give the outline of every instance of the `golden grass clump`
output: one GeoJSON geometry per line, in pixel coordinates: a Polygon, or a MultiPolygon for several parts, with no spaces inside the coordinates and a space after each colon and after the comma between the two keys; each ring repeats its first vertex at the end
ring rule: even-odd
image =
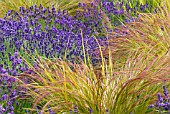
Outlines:
{"type": "MultiPolygon", "coordinates": [[[[140,14],[140,18],[135,22],[129,23],[123,26],[114,29],[117,31],[110,34],[109,35],[110,39],[108,40],[109,44],[109,48],[113,54],[115,59],[114,61],[125,62],[128,56],[131,55],[135,56],[141,53],[150,54],[152,58],[152,56],[157,56],[161,57],[162,55],[166,54],[166,56],[170,56],[170,51],[169,53],[170,45],[170,14],[169,10],[161,9],[158,14],[146,13],[142,13],[140,14]]],[[[108,56],[108,47],[104,47],[103,50],[104,56],[108,56]]]]}
{"type": "MultiPolygon", "coordinates": [[[[61,60],[55,60],[43,59],[41,58],[37,59],[38,67],[31,67],[34,73],[30,74],[25,73],[21,74],[21,77],[28,77],[30,81],[30,84],[23,84],[23,86],[28,88],[28,92],[27,95],[30,96],[30,100],[34,102],[33,108],[29,110],[34,110],[36,106],[42,107],[40,111],[44,114],[48,112],[47,106],[50,106],[54,112],[58,114],[63,113],[69,113],[71,108],[73,111],[75,104],[78,108],[78,112],[81,114],[85,114],[89,113],[90,108],[93,109],[93,113],[100,114],[104,114],[108,108],[110,114],[127,113],[133,112],[138,113],[140,112],[145,113],[149,104],[153,102],[156,98],[154,97],[161,88],[164,83],[170,81],[170,57],[165,56],[152,58],[146,54],[141,54],[135,57],[133,56],[129,57],[126,62],[120,70],[115,70],[114,67],[107,64],[105,64],[104,69],[104,73],[101,73],[100,77],[96,74],[94,69],[91,65],[89,68],[86,64],[77,64],[67,63],[61,60]]],[[[169,83],[166,84],[169,86],[169,83]]],[[[103,72],[102,70],[99,72],[103,72]]]]}

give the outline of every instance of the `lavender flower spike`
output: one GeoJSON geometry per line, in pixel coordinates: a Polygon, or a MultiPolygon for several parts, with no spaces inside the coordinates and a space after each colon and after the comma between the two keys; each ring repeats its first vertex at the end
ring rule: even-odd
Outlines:
{"type": "Polygon", "coordinates": [[[164,92],[165,97],[168,98],[168,92],[165,86],[163,86],[164,92]]]}
{"type": "Polygon", "coordinates": [[[91,107],[90,110],[90,114],[92,114],[93,111],[91,107]]]}
{"type": "Polygon", "coordinates": [[[49,105],[48,108],[50,114],[54,114],[54,113],[49,105]]]}
{"type": "Polygon", "coordinates": [[[160,93],[158,93],[158,102],[162,103],[163,102],[163,98],[162,98],[160,93]]]}

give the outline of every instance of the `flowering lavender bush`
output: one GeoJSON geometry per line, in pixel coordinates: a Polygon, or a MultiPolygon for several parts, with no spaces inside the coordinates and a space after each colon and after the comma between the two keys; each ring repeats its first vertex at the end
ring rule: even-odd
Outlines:
{"type": "MultiPolygon", "coordinates": [[[[102,17],[100,16],[92,18],[94,17],[91,14],[84,14],[84,17],[89,16],[91,15],[92,20],[90,21],[88,20],[83,22],[76,18],[76,16],[69,16],[65,10],[61,12],[60,9],[57,13],[54,7],[50,10],[49,8],[44,8],[40,5],[39,7],[35,5],[26,10],[24,7],[20,7],[20,12],[10,11],[7,14],[4,18],[0,20],[1,44],[1,56],[3,56],[10,51],[15,52],[13,51],[18,51],[22,53],[22,48],[23,48],[33,54],[35,53],[35,50],[42,56],[49,58],[55,57],[59,57],[64,58],[66,55],[66,59],[74,61],[75,56],[78,56],[83,59],[84,55],[83,54],[83,50],[82,43],[85,47],[85,51],[90,53],[98,47],[98,45],[95,39],[92,35],[95,32],[93,31],[95,27],[99,30],[101,29],[98,26],[102,17]],[[96,26],[91,26],[94,25],[96,26]]],[[[99,42],[107,39],[104,37],[102,38],[98,38],[99,42]]],[[[97,13],[98,12],[94,10],[94,12],[96,12],[97,13]]]]}
{"type": "Polygon", "coordinates": [[[164,85],[163,88],[164,92],[163,90],[164,94],[164,96],[163,98],[159,92],[158,94],[158,98],[157,102],[149,106],[149,109],[153,109],[158,112],[165,113],[170,113],[170,97],[168,95],[168,91],[164,85]]]}
{"type": "Polygon", "coordinates": [[[14,114],[14,108],[18,106],[19,106],[19,102],[17,102],[17,99],[19,95],[18,90],[16,88],[17,84],[15,78],[7,76],[8,75],[0,75],[0,105],[1,103],[0,108],[0,113],[3,114],[5,113],[14,114]]]}
{"type": "MultiPolygon", "coordinates": [[[[1,35],[0,44],[0,55],[1,59],[0,64],[2,64],[4,69],[12,75],[17,75],[17,73],[25,71],[27,67],[20,56],[16,59],[17,55],[13,58],[11,55],[19,52],[25,58],[27,57],[23,53],[24,49],[25,50],[31,53],[29,54],[34,54],[36,50],[42,56],[49,58],[57,57],[58,58],[65,58],[70,61],[75,62],[76,58],[84,59],[88,57],[83,54],[89,54],[88,56],[92,57],[92,61],[94,64],[96,60],[94,51],[98,48],[98,44],[95,38],[96,37],[98,41],[101,46],[107,45],[108,37],[102,33],[106,33],[106,32],[113,27],[108,27],[108,23],[104,23],[106,18],[102,19],[107,14],[112,24],[110,25],[113,26],[118,25],[119,21],[112,18],[113,16],[118,18],[122,15],[129,13],[130,8],[128,4],[126,4],[126,11],[123,7],[123,2],[121,3],[117,2],[115,6],[113,2],[106,1],[102,1],[101,4],[102,7],[100,9],[100,3],[98,6],[97,2],[92,2],[90,6],[79,2],[79,7],[83,7],[83,12],[77,11],[76,15],[70,16],[66,10],[56,12],[56,10],[53,5],[52,9],[48,8],[44,8],[41,4],[40,6],[34,5],[27,9],[20,7],[20,11],[18,12],[11,10],[9,10],[4,19],[0,19],[0,31],[1,35]]],[[[142,10],[143,12],[147,7],[147,3],[142,10]]],[[[131,20],[135,20],[132,17],[131,20]]]]}
{"type": "Polygon", "coordinates": [[[18,52],[14,52],[14,54],[12,54],[5,49],[4,48],[1,52],[2,56],[1,54],[1,60],[3,61],[0,61],[0,74],[8,74],[8,73],[13,76],[17,76],[18,74],[27,70],[28,70],[28,66],[27,65],[23,60],[21,56],[20,57],[18,52]],[[7,52],[9,53],[5,55],[4,53],[8,53],[7,52]]]}
{"type": "MultiPolygon", "coordinates": [[[[120,25],[119,17],[132,13],[132,11],[136,12],[137,8],[130,8],[130,4],[126,4],[126,8],[123,8],[124,2],[117,2],[115,5],[114,2],[104,1],[99,2],[97,1],[92,2],[90,6],[79,2],[79,7],[83,7],[83,12],[79,11],[74,16],[70,16],[66,10],[56,12],[54,5],[51,10],[49,7],[45,8],[41,5],[40,6],[34,5],[27,9],[20,7],[20,11],[18,12],[11,10],[10,9],[4,18],[0,20],[1,26],[0,25],[1,39],[1,56],[7,55],[9,50],[13,52],[17,51],[22,53],[22,48],[29,51],[33,54],[37,50],[39,54],[48,58],[57,57],[62,58],[66,57],[68,60],[75,61],[76,56],[84,60],[84,51],[88,52],[91,56],[95,56],[93,52],[99,47],[93,35],[97,34],[97,38],[102,46],[108,43],[104,43],[109,38],[102,34],[104,33],[113,27],[108,27],[108,22],[104,23],[107,19],[103,18],[107,15],[112,26],[120,25]],[[82,43],[85,47],[85,51],[83,49],[82,43]]],[[[148,4],[144,5],[140,5],[140,10],[144,12],[148,8],[148,4]]],[[[133,17],[129,17],[133,22],[134,18],[133,17]]],[[[126,18],[126,22],[130,22],[127,20],[126,18]]],[[[5,60],[1,60],[5,62],[5,60]]],[[[95,59],[91,60],[94,61],[95,59]]]]}

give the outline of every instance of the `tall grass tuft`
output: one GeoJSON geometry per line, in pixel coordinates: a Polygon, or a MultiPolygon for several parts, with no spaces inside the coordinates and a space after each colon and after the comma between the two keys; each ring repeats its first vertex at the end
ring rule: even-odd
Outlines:
{"type": "Polygon", "coordinates": [[[132,55],[127,59],[126,64],[122,65],[121,70],[116,70],[110,60],[110,64],[104,63],[103,69],[96,71],[93,66],[88,66],[82,62],[81,64],[74,64],[60,60],[51,60],[40,57],[36,59],[37,65],[36,67],[32,67],[32,74],[25,73],[21,74],[21,77],[28,77],[31,83],[27,84],[24,84],[29,90],[27,94],[34,103],[32,110],[33,113],[37,106],[43,108],[39,108],[43,114],[48,113],[48,106],[50,106],[53,111],[58,114],[61,113],[68,113],[76,107],[77,113],[85,114],[89,113],[89,110],[92,109],[94,114],[104,114],[107,109],[110,114],[127,113],[143,113],[147,112],[147,107],[154,101],[154,97],[161,88],[165,80],[170,82],[170,66],[170,57],[165,55],[160,58],[158,57],[151,57],[146,54],[141,54],[137,56],[132,55]]]}
{"type": "MultiPolygon", "coordinates": [[[[140,18],[134,22],[130,23],[128,23],[125,25],[115,29],[115,33],[109,34],[109,37],[112,37],[108,42],[115,59],[115,62],[119,63],[124,62],[125,62],[128,56],[131,55],[138,55],[141,53],[150,54],[152,58],[152,56],[156,56],[160,57],[163,55],[170,56],[170,50],[169,52],[170,46],[169,48],[170,42],[170,13],[168,9],[166,8],[160,8],[156,14],[150,13],[140,13],[140,18]]],[[[105,56],[108,56],[108,50],[107,52],[107,47],[102,50],[106,50],[103,52],[105,56]]]]}

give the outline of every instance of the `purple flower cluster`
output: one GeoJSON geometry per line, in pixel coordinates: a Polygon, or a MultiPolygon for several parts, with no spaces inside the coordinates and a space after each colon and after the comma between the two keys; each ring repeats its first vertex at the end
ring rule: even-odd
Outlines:
{"type": "Polygon", "coordinates": [[[105,0],[101,0],[101,8],[108,16],[112,24],[112,25],[117,26],[117,25],[121,25],[121,22],[133,22],[135,17],[136,16],[137,16],[136,12],[138,11],[139,12],[145,12],[149,10],[149,8],[148,3],[144,4],[145,5],[139,4],[138,0],[136,3],[136,6],[132,7],[129,2],[116,2],[116,3],[113,1],[105,0]]]}
{"type": "MultiPolygon", "coordinates": [[[[66,10],[60,11],[56,12],[56,10],[53,6],[51,9],[49,7],[45,8],[41,5],[39,6],[35,5],[28,8],[20,7],[20,11],[18,12],[12,10],[8,11],[4,19],[0,19],[0,64],[4,65],[0,69],[0,73],[4,73],[8,72],[12,75],[17,75],[18,72],[24,72],[27,68],[23,62],[20,57],[13,59],[12,55],[16,52],[20,52],[24,58],[23,50],[25,50],[33,55],[35,52],[35,50],[42,56],[49,58],[57,57],[58,58],[62,58],[66,57],[69,61],[75,62],[75,58],[80,57],[78,58],[84,59],[84,55],[82,43],[85,47],[85,51],[89,53],[92,58],[92,62],[95,63],[96,60],[94,51],[98,48],[98,44],[94,36],[99,40],[100,45],[107,45],[107,37],[99,33],[104,33],[108,31],[108,27],[103,22],[103,11],[107,14],[113,25],[118,25],[118,21],[112,18],[114,15],[114,18],[131,12],[135,10],[136,7],[132,8],[126,3],[126,9],[123,8],[123,2],[117,2],[115,5],[113,2],[105,1],[101,1],[101,4],[96,0],[90,4],[90,6],[79,2],[79,6],[84,10],[82,11],[77,11],[75,15],[70,16],[66,10]]],[[[140,10],[144,11],[147,7],[147,3],[144,7],[142,4],[140,10]]],[[[131,20],[135,20],[131,16],[131,20]]]]}
{"type": "Polygon", "coordinates": [[[19,72],[20,73],[23,72],[29,69],[28,68],[28,67],[19,55],[19,54],[18,52],[14,52],[12,55],[9,51],[6,55],[2,53],[7,53],[5,49],[2,51],[1,52],[2,55],[1,56],[0,72],[0,74],[9,74],[13,76],[17,76],[19,72]]]}
{"type": "Polygon", "coordinates": [[[158,95],[158,101],[155,103],[149,106],[149,109],[153,108],[159,110],[160,111],[164,111],[165,113],[165,111],[170,113],[170,97],[168,95],[168,91],[164,85],[163,88],[164,92],[163,90],[164,94],[164,96],[163,98],[159,92],[158,95]]]}
{"type": "Polygon", "coordinates": [[[14,107],[18,105],[18,102],[16,100],[18,92],[15,88],[16,86],[16,82],[15,78],[7,76],[8,75],[1,75],[0,78],[0,113],[2,114],[6,113],[5,114],[9,113],[7,114],[14,114],[14,107]]]}
{"type": "MultiPolygon", "coordinates": [[[[87,11],[87,7],[83,5],[84,9],[84,13],[77,12],[77,14],[73,16],[68,15],[67,10],[56,12],[55,7],[49,8],[44,8],[40,5],[39,7],[35,5],[30,7],[28,10],[23,7],[20,8],[20,12],[9,11],[4,18],[5,19],[0,19],[0,34],[1,32],[0,39],[0,56],[6,55],[7,51],[17,51],[22,52],[23,48],[33,54],[35,53],[35,49],[41,55],[50,58],[54,57],[58,57],[63,58],[66,51],[66,56],[68,60],[73,60],[77,56],[83,59],[83,50],[82,45],[84,41],[86,53],[87,51],[91,54],[94,50],[98,48],[98,44],[93,36],[93,34],[102,30],[101,20],[102,18],[101,14],[92,8],[87,11]],[[83,21],[79,18],[81,14],[84,19],[83,21]]],[[[108,40],[103,36],[97,37],[99,42],[108,40]]]]}

